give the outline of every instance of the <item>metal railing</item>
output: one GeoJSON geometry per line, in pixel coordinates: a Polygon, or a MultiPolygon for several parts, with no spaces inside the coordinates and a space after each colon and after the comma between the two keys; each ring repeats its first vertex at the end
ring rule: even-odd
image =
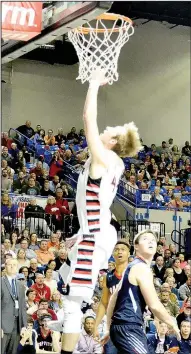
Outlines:
{"type": "Polygon", "coordinates": [[[191,258],[191,228],[187,228],[185,229],[180,229],[179,231],[177,230],[173,230],[171,234],[171,240],[177,245],[178,251],[179,252],[186,252],[184,253],[188,256],[189,254],[191,258]]]}
{"type": "Polygon", "coordinates": [[[33,142],[34,141],[30,139],[21,133],[17,130],[13,128],[10,128],[8,133],[10,138],[12,138],[15,142],[16,143],[21,147],[26,146],[29,153],[35,154],[36,151],[35,146],[33,142]]]}
{"type": "Polygon", "coordinates": [[[130,237],[130,242],[132,245],[135,235],[139,232],[146,229],[150,229],[157,234],[158,238],[161,236],[165,236],[165,224],[161,222],[152,222],[145,220],[121,220],[120,222],[121,228],[121,232],[120,230],[121,236],[122,239],[124,236],[124,232],[127,233],[129,233],[130,237]]]}
{"type": "Polygon", "coordinates": [[[56,215],[51,215],[46,213],[42,211],[43,212],[36,213],[30,212],[29,217],[23,210],[23,213],[16,214],[14,218],[9,215],[1,217],[1,223],[3,223],[7,232],[11,232],[18,228],[21,233],[24,229],[28,229],[30,234],[34,232],[41,238],[49,238],[51,234],[57,230],[62,230],[63,236],[66,237],[70,237],[76,233],[79,229],[79,225],[77,216],[71,215],[62,215],[57,219],[56,215]]]}

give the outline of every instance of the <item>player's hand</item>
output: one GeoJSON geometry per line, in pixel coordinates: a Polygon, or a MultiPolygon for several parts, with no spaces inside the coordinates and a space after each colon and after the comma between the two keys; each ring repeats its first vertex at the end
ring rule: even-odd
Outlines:
{"type": "Polygon", "coordinates": [[[180,331],[177,325],[174,325],[173,327],[173,331],[176,336],[178,341],[182,340],[181,339],[180,331]]]}
{"type": "Polygon", "coordinates": [[[108,83],[108,80],[105,75],[106,74],[104,70],[98,67],[98,68],[93,71],[92,74],[90,84],[93,81],[98,83],[101,87],[102,86],[108,83]]]}
{"type": "Polygon", "coordinates": [[[101,340],[100,343],[103,347],[106,343],[107,343],[110,337],[110,335],[108,331],[101,340]]]}

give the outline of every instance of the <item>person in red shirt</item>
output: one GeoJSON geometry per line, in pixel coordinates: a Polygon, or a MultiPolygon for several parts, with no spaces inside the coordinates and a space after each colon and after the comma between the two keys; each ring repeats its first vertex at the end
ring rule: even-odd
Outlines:
{"type": "Polygon", "coordinates": [[[9,149],[11,149],[11,145],[13,142],[14,141],[10,138],[9,137],[7,132],[3,132],[1,136],[1,146],[5,146],[6,147],[9,149]]]}
{"type": "Polygon", "coordinates": [[[56,228],[57,229],[61,228],[61,224],[60,223],[62,219],[62,217],[60,209],[56,204],[56,200],[53,196],[49,196],[47,200],[47,204],[45,208],[45,213],[47,214],[46,216],[46,220],[48,223],[49,225],[52,221],[52,224],[54,224],[56,228]],[[51,218],[50,216],[51,214],[51,218]]]}
{"type": "MultiPolygon", "coordinates": [[[[51,315],[52,319],[53,320],[57,320],[57,316],[55,312],[52,309],[48,308],[48,300],[42,298],[42,300],[41,298],[39,302],[39,306],[38,310],[39,309],[47,310],[50,315],[51,315]]],[[[37,316],[37,312],[34,312],[32,316],[33,320],[37,320],[38,319],[37,316]]]]}
{"type": "Polygon", "coordinates": [[[62,169],[63,165],[63,160],[60,156],[60,155],[59,151],[56,151],[53,156],[52,161],[50,163],[50,168],[49,173],[50,179],[54,179],[52,178],[59,173],[62,169]]]}
{"type": "Polygon", "coordinates": [[[36,163],[36,167],[31,169],[30,171],[30,175],[31,173],[35,173],[37,177],[39,177],[43,175],[43,172],[42,163],[43,162],[39,161],[36,163]]]}
{"type": "Polygon", "coordinates": [[[61,214],[67,215],[71,215],[71,210],[70,212],[68,201],[64,199],[63,198],[63,192],[61,188],[58,188],[56,191],[56,205],[60,210],[61,214]]]}
{"type": "Polygon", "coordinates": [[[51,293],[51,291],[49,287],[44,284],[44,275],[39,273],[36,273],[35,284],[34,284],[30,287],[36,291],[36,295],[35,302],[39,302],[41,299],[45,299],[49,301],[50,301],[51,293]]]}

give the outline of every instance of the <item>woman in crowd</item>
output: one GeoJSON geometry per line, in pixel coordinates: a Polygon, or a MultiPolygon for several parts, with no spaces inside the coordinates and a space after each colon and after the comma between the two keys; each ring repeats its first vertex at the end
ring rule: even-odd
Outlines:
{"type": "Polygon", "coordinates": [[[31,315],[38,310],[38,305],[39,304],[35,303],[36,291],[33,289],[31,289],[29,288],[26,293],[27,300],[26,302],[27,314],[30,315],[31,315]]]}
{"type": "Polygon", "coordinates": [[[55,272],[56,264],[57,263],[53,260],[51,260],[48,262],[47,269],[51,269],[52,271],[52,278],[54,281],[55,279],[57,283],[59,280],[59,274],[56,270],[55,272]]]}
{"type": "Polygon", "coordinates": [[[165,271],[164,277],[164,281],[166,282],[166,278],[169,277],[174,277],[174,272],[173,268],[167,268],[165,271]]]}
{"type": "Polygon", "coordinates": [[[30,279],[28,275],[29,275],[29,271],[28,267],[23,266],[24,267],[22,267],[19,269],[19,273],[24,275],[25,277],[25,285],[28,287],[26,288],[30,288],[33,284],[33,281],[30,279]]]}
{"type": "Polygon", "coordinates": [[[44,271],[45,277],[44,284],[48,286],[50,288],[51,292],[52,295],[54,291],[57,290],[57,281],[53,279],[53,273],[52,269],[48,268],[44,271]]]}
{"type": "Polygon", "coordinates": [[[49,304],[49,308],[53,310],[56,314],[61,308],[62,310],[63,304],[63,303],[60,292],[56,290],[54,291],[53,292],[51,296],[51,300],[49,304]]]}
{"type": "Polygon", "coordinates": [[[179,258],[175,258],[174,260],[173,258],[173,262],[172,267],[174,272],[174,276],[177,286],[178,290],[180,286],[181,285],[185,283],[185,279],[186,277],[180,265],[181,265],[179,258]]]}
{"type": "Polygon", "coordinates": [[[18,272],[21,267],[25,267],[29,268],[30,266],[30,261],[26,259],[26,253],[23,249],[19,249],[17,253],[18,268],[18,272]]]}
{"type": "Polygon", "coordinates": [[[37,235],[36,233],[32,233],[30,234],[29,249],[32,249],[34,251],[38,250],[39,248],[38,244],[37,235]]]}
{"type": "Polygon", "coordinates": [[[63,165],[63,160],[60,156],[60,154],[57,150],[54,154],[52,159],[50,163],[50,168],[49,173],[50,179],[54,179],[52,178],[59,173],[62,169],[63,165]]]}
{"type": "Polygon", "coordinates": [[[66,139],[66,137],[63,132],[63,128],[59,128],[58,130],[58,134],[56,135],[55,136],[55,144],[59,146],[62,144],[60,143],[65,143],[66,139]]]}
{"type": "Polygon", "coordinates": [[[34,138],[33,140],[36,148],[37,145],[45,145],[44,139],[45,135],[45,131],[46,130],[42,129],[38,132],[36,132],[35,136],[34,134],[34,138]]]}
{"type": "Polygon", "coordinates": [[[176,258],[176,246],[173,244],[169,244],[169,249],[171,253],[171,258],[173,258],[171,259],[176,258]]]}
{"type": "Polygon", "coordinates": [[[55,227],[57,231],[58,228],[60,228],[61,218],[62,218],[60,210],[57,206],[56,204],[56,200],[53,196],[49,196],[47,200],[47,204],[45,208],[46,218],[46,222],[47,220],[48,225],[52,225],[52,223],[55,227]]]}
{"type": "Polygon", "coordinates": [[[178,257],[180,261],[180,265],[181,269],[185,269],[183,268],[188,264],[186,260],[185,262],[185,258],[184,254],[180,253],[179,253],[178,257]]]}
{"type": "Polygon", "coordinates": [[[17,248],[16,246],[19,244],[19,241],[17,233],[14,231],[10,234],[10,236],[11,248],[14,252],[16,247],[17,248]]]}
{"type": "Polygon", "coordinates": [[[16,258],[16,254],[15,253],[12,249],[11,241],[9,239],[5,239],[3,244],[4,246],[4,255],[9,254],[11,254],[13,258],[16,258]]]}
{"type": "Polygon", "coordinates": [[[16,214],[18,207],[18,206],[12,203],[8,193],[4,193],[2,196],[1,205],[1,221],[4,224],[6,232],[10,232],[13,228],[13,223],[16,218],[16,214]]]}
{"type": "Polygon", "coordinates": [[[18,172],[20,170],[25,166],[26,166],[26,161],[24,157],[23,151],[21,150],[20,149],[16,157],[13,161],[12,167],[13,165],[14,170],[18,172]]]}

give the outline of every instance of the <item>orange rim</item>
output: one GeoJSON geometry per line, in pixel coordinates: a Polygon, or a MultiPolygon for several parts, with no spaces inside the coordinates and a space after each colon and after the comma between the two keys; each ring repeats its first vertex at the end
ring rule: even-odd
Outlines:
{"type": "Polygon", "coordinates": [[[171,353],[177,353],[179,349],[179,347],[173,347],[167,350],[171,353]]]}
{"type": "MultiPolygon", "coordinates": [[[[126,27],[119,27],[103,29],[104,28],[95,28],[83,27],[79,27],[73,30],[83,34],[88,34],[91,32],[101,33],[108,32],[118,32],[122,29],[126,30],[126,27]]],[[[122,20],[129,23],[131,25],[133,24],[132,20],[129,18],[125,16],[116,14],[108,13],[104,13],[95,18],[98,20],[104,20],[113,21],[122,20]]]]}

